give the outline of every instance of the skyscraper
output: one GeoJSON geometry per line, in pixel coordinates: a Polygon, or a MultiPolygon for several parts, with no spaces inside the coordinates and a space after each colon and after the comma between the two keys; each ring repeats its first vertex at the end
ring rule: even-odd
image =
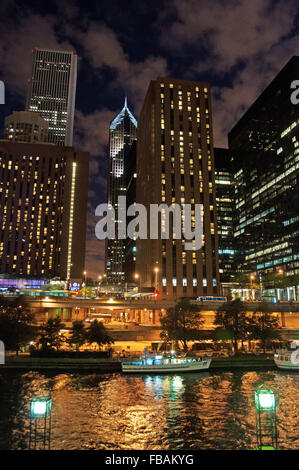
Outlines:
{"type": "Polygon", "coordinates": [[[115,239],[106,240],[106,266],[107,282],[110,284],[121,284],[125,282],[124,262],[125,260],[125,249],[126,239],[118,239],[117,235],[118,231],[118,196],[126,196],[125,158],[132,144],[136,140],[137,134],[137,122],[127,106],[127,99],[125,99],[124,107],[118,115],[112,120],[110,125],[109,144],[108,181],[107,187],[108,191],[107,200],[108,198],[108,204],[112,205],[115,211],[115,216],[116,222],[115,227],[116,235],[115,239]]]}
{"type": "Polygon", "coordinates": [[[33,62],[31,78],[30,77],[26,106],[26,110],[39,113],[49,124],[49,141],[58,145],[68,146],[72,146],[76,88],[77,70],[77,55],[73,52],[41,49],[35,48],[33,51],[33,62]]]}
{"type": "MultiPolygon", "coordinates": [[[[125,175],[126,197],[126,202],[127,208],[135,203],[136,203],[136,167],[137,145],[136,139],[132,144],[129,151],[125,154],[125,175]]],[[[124,264],[125,280],[128,283],[136,282],[136,268],[136,240],[133,239],[127,236],[125,243],[125,260],[124,264]]],[[[134,217],[127,216],[127,226],[134,217]]]]}
{"type": "Polygon", "coordinates": [[[184,240],[174,238],[170,230],[169,239],[137,239],[136,270],[140,277],[142,286],[146,287],[155,286],[161,298],[195,297],[199,295],[215,295],[219,293],[218,252],[218,244],[216,212],[211,104],[210,84],[169,78],[160,78],[150,82],[139,120],[137,142],[137,203],[144,204],[149,214],[150,204],[178,204],[181,208],[190,203],[192,208],[191,216],[192,230],[195,228],[194,210],[195,204],[203,204],[203,247],[196,250],[186,250],[184,240]]]}
{"type": "Polygon", "coordinates": [[[9,142],[1,140],[0,148],[0,274],[23,276],[59,277],[63,279],[81,279],[85,260],[85,233],[87,204],[89,153],[84,152],[76,152],[72,147],[59,147],[49,144],[33,144],[9,142]]]}
{"type": "Polygon", "coordinates": [[[224,148],[214,148],[215,174],[216,196],[217,219],[219,248],[219,265],[220,283],[224,285],[233,281],[235,247],[234,249],[233,226],[234,204],[234,193],[233,174],[231,166],[231,158],[229,150],[224,148]]]}
{"type": "Polygon", "coordinates": [[[14,111],[13,113],[5,118],[4,138],[12,142],[25,142],[29,143],[48,142],[48,124],[39,114],[26,111],[14,111]]]}
{"type": "Polygon", "coordinates": [[[235,245],[238,250],[237,265],[239,271],[258,272],[262,281],[263,272],[281,272],[285,275],[299,273],[299,110],[299,105],[292,102],[291,97],[292,92],[291,83],[298,77],[299,57],[293,57],[273,80],[229,133],[229,146],[233,159],[236,210],[234,220],[234,233],[235,245]]]}

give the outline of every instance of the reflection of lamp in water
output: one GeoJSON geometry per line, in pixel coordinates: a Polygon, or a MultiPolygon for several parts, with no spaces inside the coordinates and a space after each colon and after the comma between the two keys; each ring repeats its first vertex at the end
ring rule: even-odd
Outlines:
{"type": "Polygon", "coordinates": [[[183,382],[181,377],[179,376],[174,376],[172,379],[172,386],[177,390],[181,389],[183,385],[183,382]]]}
{"type": "Polygon", "coordinates": [[[274,392],[266,385],[263,384],[256,388],[254,396],[255,401],[256,413],[256,421],[257,443],[257,450],[277,449],[277,438],[276,413],[276,398],[274,392]]]}

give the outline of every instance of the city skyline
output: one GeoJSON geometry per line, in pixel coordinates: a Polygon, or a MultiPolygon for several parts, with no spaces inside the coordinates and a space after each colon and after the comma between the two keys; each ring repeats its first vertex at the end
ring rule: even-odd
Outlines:
{"type": "Polygon", "coordinates": [[[212,85],[215,145],[219,147],[227,147],[226,134],[264,88],[296,52],[296,23],[297,15],[296,2],[266,1],[250,3],[243,1],[230,5],[229,21],[222,22],[218,20],[226,13],[222,2],[216,1],[212,10],[203,2],[192,2],[189,15],[188,2],[152,2],[148,5],[133,1],[127,11],[119,11],[117,4],[104,1],[85,10],[79,1],[69,4],[53,1],[41,6],[29,1],[21,17],[18,17],[18,0],[1,5],[2,36],[6,46],[0,54],[1,78],[6,84],[6,104],[0,107],[1,128],[5,127],[3,118],[14,110],[24,109],[27,90],[26,79],[30,77],[32,48],[37,47],[76,51],[79,58],[75,126],[75,147],[91,153],[86,270],[94,277],[104,271],[104,243],[95,238],[94,229],[96,221],[93,209],[106,198],[105,172],[108,147],[109,122],[121,107],[124,95],[128,95],[132,111],[137,118],[149,81],[160,76],[174,76],[178,78],[207,81],[212,85]],[[232,24],[235,30],[233,43],[230,31],[232,24]],[[133,7],[135,15],[130,16],[133,7]]]}
{"type": "Polygon", "coordinates": [[[0,450],[21,451],[21,456],[39,450],[66,452],[80,450],[100,457],[100,464],[144,468],[154,465],[194,465],[213,462],[214,455],[261,460],[261,451],[274,450],[270,456],[286,458],[279,450],[298,450],[299,292],[299,0],[125,0],[46,0],[1,0],[0,9],[0,450]]]}

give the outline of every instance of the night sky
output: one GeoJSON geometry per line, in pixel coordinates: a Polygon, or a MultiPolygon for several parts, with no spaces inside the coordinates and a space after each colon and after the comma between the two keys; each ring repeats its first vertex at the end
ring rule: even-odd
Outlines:
{"type": "Polygon", "coordinates": [[[0,80],[4,81],[6,88],[6,104],[0,106],[0,127],[2,132],[5,117],[13,110],[24,109],[27,90],[27,81],[31,71],[33,47],[75,50],[79,56],[75,124],[75,146],[77,150],[85,150],[91,152],[88,215],[86,268],[90,277],[96,277],[104,271],[104,243],[95,238],[94,230],[97,219],[94,215],[95,207],[106,200],[106,169],[109,122],[120,110],[127,94],[129,107],[137,119],[150,80],[162,75],[208,82],[212,83],[214,142],[215,146],[227,146],[227,133],[264,88],[299,49],[298,32],[299,0],[147,0],[47,1],[20,1],[0,0],[0,80]]]}

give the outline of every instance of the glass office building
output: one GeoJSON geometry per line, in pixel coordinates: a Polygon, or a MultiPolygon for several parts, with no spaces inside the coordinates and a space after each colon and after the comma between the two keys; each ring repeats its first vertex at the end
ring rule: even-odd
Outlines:
{"type": "Polygon", "coordinates": [[[274,79],[229,133],[229,148],[232,155],[234,178],[234,193],[236,208],[234,212],[234,245],[237,250],[236,269],[240,271],[254,272],[262,279],[265,272],[282,272],[286,275],[299,273],[299,105],[294,104],[291,99],[291,83],[298,78],[299,66],[299,57],[293,57],[274,79]]]}
{"type": "Polygon", "coordinates": [[[234,195],[234,185],[230,153],[228,149],[220,148],[214,148],[215,176],[216,200],[217,218],[218,236],[219,250],[218,248],[219,260],[219,272],[221,284],[225,283],[229,283],[233,280],[234,268],[234,260],[235,252],[233,232],[234,195]]]}

